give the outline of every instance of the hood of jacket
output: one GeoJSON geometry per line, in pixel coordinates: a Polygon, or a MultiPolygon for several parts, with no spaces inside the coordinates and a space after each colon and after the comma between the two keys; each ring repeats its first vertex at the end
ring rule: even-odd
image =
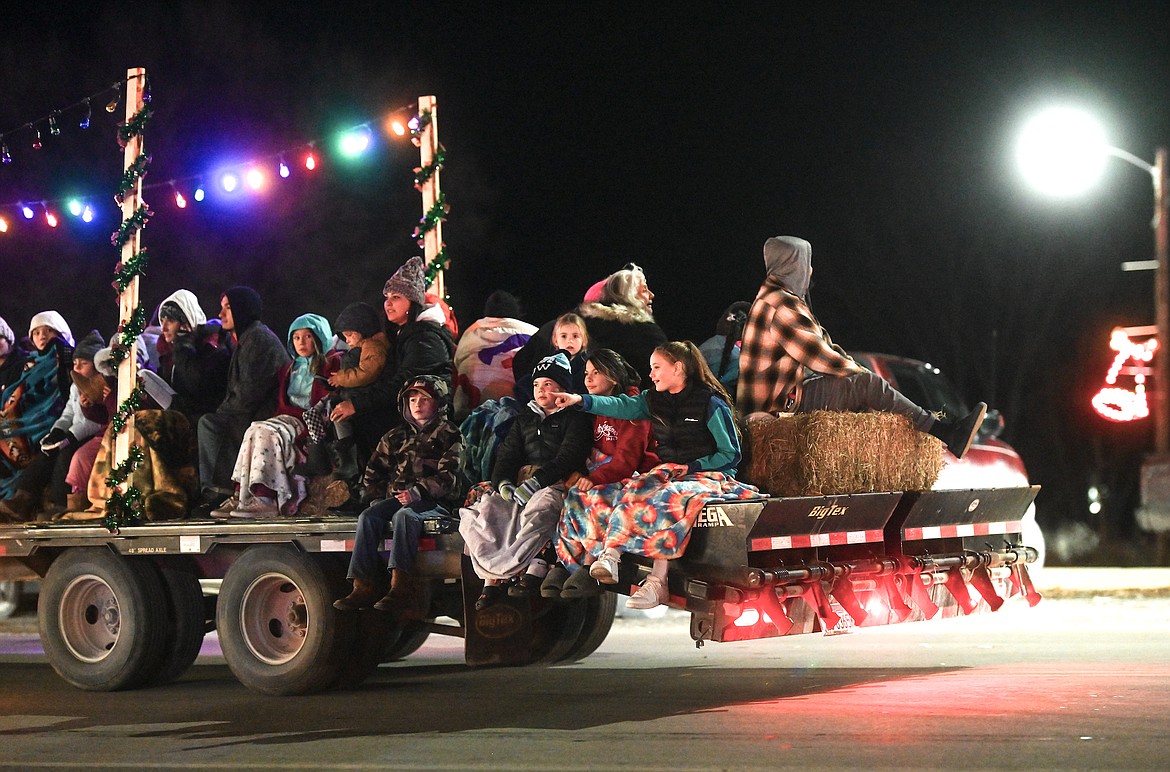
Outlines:
{"type": "Polygon", "coordinates": [[[295,359],[297,355],[292,342],[292,336],[294,331],[302,329],[308,329],[317,341],[319,352],[323,355],[332,348],[333,338],[332,329],[328,321],[320,315],[309,313],[297,317],[290,325],[287,337],[287,347],[291,356],[295,359]]]}
{"type": "Polygon", "coordinates": [[[407,423],[420,430],[427,428],[417,424],[409,413],[408,396],[410,391],[420,391],[429,395],[436,403],[436,415],[428,425],[432,425],[437,420],[441,420],[446,416],[449,397],[449,386],[443,378],[433,375],[420,375],[409,380],[399,392],[398,401],[400,412],[407,423]]]}
{"type": "Polygon", "coordinates": [[[766,241],[763,248],[763,255],[768,278],[784,287],[801,299],[806,299],[811,278],[811,243],[798,237],[788,236],[775,236],[766,241]]]}
{"type": "Polygon", "coordinates": [[[578,308],[578,314],[587,319],[592,318],[609,320],[625,324],[631,324],[649,322],[654,322],[653,315],[644,309],[631,306],[606,304],[598,302],[588,302],[581,304],[578,308]]]}
{"type": "Polygon", "coordinates": [[[29,337],[31,338],[33,330],[40,326],[48,326],[57,332],[59,337],[71,348],[76,344],[70,328],[60,313],[54,310],[40,312],[32,317],[29,328],[29,337]]]}
{"type": "Polygon", "coordinates": [[[180,289],[171,294],[161,302],[156,310],[156,319],[163,305],[170,302],[178,306],[186,318],[192,330],[207,323],[207,317],[194,293],[185,289],[180,289]]]}

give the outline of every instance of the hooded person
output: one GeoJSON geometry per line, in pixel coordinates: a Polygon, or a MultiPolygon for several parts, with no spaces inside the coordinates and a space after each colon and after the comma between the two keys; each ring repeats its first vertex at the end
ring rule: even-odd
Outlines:
{"type": "Polygon", "coordinates": [[[938,437],[953,455],[961,459],[970,447],[988,408],[982,401],[966,416],[937,420],[931,412],[909,400],[882,379],[857,363],[833,340],[812,314],[807,297],[812,274],[810,242],[794,236],[775,236],[764,242],[763,255],[767,275],[749,311],[743,332],[737,406],[745,417],[753,413],[804,412],[823,410],[862,412],[869,410],[895,413],[907,417],[918,430],[938,437]]]}
{"type": "Polygon", "coordinates": [[[205,515],[228,499],[232,493],[232,474],[244,434],[252,422],[265,419],[274,413],[278,399],[280,372],[292,360],[284,344],[261,320],[263,306],[259,295],[250,287],[236,286],[223,293],[220,300],[220,317],[223,329],[234,336],[236,344],[229,363],[225,397],[215,411],[202,416],[198,425],[199,476],[202,494],[198,514],[205,515]]]}
{"type": "Polygon", "coordinates": [[[288,352],[293,359],[279,370],[276,413],[265,419],[252,422],[243,437],[232,474],[236,494],[211,511],[213,516],[250,518],[294,514],[307,495],[306,483],[295,468],[303,456],[302,449],[308,438],[304,417],[307,410],[328,397],[327,377],[338,367],[339,355],[332,351],[333,333],[328,321],[318,314],[302,314],[290,324],[287,337],[288,352]]]}
{"type": "MultiPolygon", "coordinates": [[[[41,438],[20,479],[19,485],[12,497],[0,502],[0,514],[12,520],[27,520],[38,513],[43,495],[47,489],[49,509],[42,512],[42,516],[56,514],[66,509],[69,494],[74,492],[66,481],[72,459],[81,446],[102,432],[105,423],[92,420],[83,412],[80,387],[72,379],[64,408],[47,433],[41,438]]],[[[97,374],[93,362],[95,355],[105,344],[99,332],[94,329],[79,342],[73,352],[72,376],[91,377],[97,374]]],[[[46,346],[43,353],[52,347],[46,346]]]]}
{"type": "Polygon", "coordinates": [[[721,315],[715,326],[715,334],[700,344],[699,348],[712,372],[724,387],[730,392],[735,391],[739,375],[739,359],[743,329],[752,303],[746,301],[735,301],[721,315]]]}
{"type": "Polygon", "coordinates": [[[19,379],[24,365],[28,358],[27,354],[15,344],[17,343],[13,330],[4,319],[0,316],[0,395],[12,383],[19,379]]]}
{"type": "Polygon", "coordinates": [[[202,416],[215,411],[226,395],[231,350],[221,343],[222,328],[216,323],[210,323],[194,294],[187,289],[180,289],[170,295],[160,303],[157,313],[161,329],[157,344],[159,361],[158,374],[174,392],[168,408],[183,413],[192,427],[197,427],[202,416]]]}
{"type": "Polygon", "coordinates": [[[437,375],[423,375],[408,380],[397,397],[403,423],[383,435],[362,476],[362,501],[368,505],[359,516],[348,576],[354,584],[351,593],[333,604],[342,611],[371,607],[397,615],[399,623],[421,618],[426,612],[420,605],[415,576],[415,562],[424,519],[436,517],[449,518],[463,493],[457,486],[462,437],[457,427],[446,418],[449,389],[447,382],[437,375]],[[393,545],[383,569],[378,553],[389,524],[393,545]],[[388,569],[391,574],[389,591],[379,600],[378,580],[388,569]]]}
{"type": "MultiPolygon", "coordinates": [[[[39,444],[63,413],[73,383],[71,377],[74,340],[68,325],[57,311],[43,311],[34,316],[29,326],[29,336],[35,346],[25,359],[8,340],[7,336],[0,338],[9,354],[5,361],[23,359],[18,373],[8,372],[0,398],[0,501],[12,500],[22,487],[20,481],[33,459],[40,453],[39,444]]],[[[23,495],[15,508],[9,507],[7,518],[25,520],[39,506],[39,502],[25,502],[23,495]]],[[[38,489],[45,487],[45,478],[41,478],[38,489]]],[[[4,510],[0,507],[0,516],[5,516],[4,510]]]]}

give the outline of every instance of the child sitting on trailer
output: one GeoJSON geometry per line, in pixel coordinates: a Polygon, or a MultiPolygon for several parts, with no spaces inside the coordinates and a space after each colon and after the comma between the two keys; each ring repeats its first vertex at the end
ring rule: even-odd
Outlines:
{"type": "MultiPolygon", "coordinates": [[[[541,596],[570,598],[598,594],[603,590],[582,566],[589,566],[603,549],[609,523],[594,516],[602,514],[602,508],[590,506],[590,502],[620,489],[635,473],[647,471],[660,463],[652,449],[651,428],[649,421],[619,419],[598,415],[593,418],[593,446],[587,463],[588,473],[579,479],[568,492],[566,508],[559,525],[556,547],[560,562],[550,570],[541,586],[541,596]]],[[[585,383],[591,395],[638,394],[641,377],[620,355],[608,348],[594,351],[585,366],[585,383]]]]}
{"type": "Polygon", "coordinates": [[[585,469],[585,464],[591,445],[592,423],[588,416],[575,411],[562,411],[556,401],[573,387],[569,359],[565,352],[558,352],[539,361],[532,374],[533,399],[514,420],[506,438],[497,451],[489,493],[478,498],[470,507],[461,509],[460,531],[476,573],[485,580],[485,588],[475,604],[476,610],[484,609],[501,599],[507,581],[522,580],[520,595],[538,587],[547,572],[547,560],[542,556],[556,530],[567,489],[585,469]]]}
{"type": "Polygon", "coordinates": [[[421,375],[409,381],[399,395],[398,402],[404,421],[384,435],[371,457],[364,474],[362,500],[367,506],[360,515],[348,575],[354,585],[351,593],[333,603],[338,610],[374,609],[396,613],[399,623],[423,618],[426,609],[419,608],[415,564],[423,518],[436,515],[447,518],[452,507],[463,440],[457,427],[446,418],[449,388],[446,381],[436,375],[421,375]],[[383,572],[378,553],[389,523],[394,544],[387,560],[387,568],[391,573],[390,589],[379,601],[376,580],[383,572]]]}
{"type": "Polygon", "coordinates": [[[633,478],[623,487],[590,503],[595,512],[588,514],[572,511],[567,501],[566,518],[594,517],[609,522],[603,549],[590,568],[590,575],[602,583],[617,584],[622,551],[654,559],[652,573],[630,598],[628,608],[650,609],[669,600],[667,581],[668,561],[683,555],[695,517],[709,499],[744,499],[759,495],[757,490],[733,479],[741,457],[740,442],[728,395],[710,370],[698,348],[689,341],[675,341],[658,346],[650,358],[650,377],[655,389],[632,396],[558,395],[557,404],[563,407],[579,406],[587,412],[623,419],[650,419],[657,453],[663,463],[643,475],[633,478]]]}

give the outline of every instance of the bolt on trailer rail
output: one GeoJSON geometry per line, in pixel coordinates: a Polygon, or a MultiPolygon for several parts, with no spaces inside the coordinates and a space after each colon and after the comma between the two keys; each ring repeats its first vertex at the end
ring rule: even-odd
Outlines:
{"type": "MultiPolygon", "coordinates": [[[[357,685],[381,663],[407,656],[434,633],[462,637],[467,665],[518,665],[572,661],[588,656],[603,642],[613,621],[617,594],[630,594],[649,571],[649,560],[623,555],[617,583],[596,597],[570,601],[509,597],[477,613],[473,604],[482,587],[448,522],[430,521],[420,543],[419,570],[426,621],[402,625],[378,611],[338,612],[331,602],[347,592],[346,569],[357,523],[350,517],[223,521],[204,519],[126,526],[117,534],[87,521],[42,523],[0,529],[0,578],[43,578],[38,610],[40,634],[50,663],[67,682],[86,690],[125,689],[173,680],[193,664],[206,633],[215,628],[226,662],[240,682],[263,694],[300,694],[357,685]],[[219,580],[218,594],[205,592],[206,580],[219,580]]],[[[685,556],[671,562],[669,605],[691,613],[691,635],[697,645],[889,624],[998,610],[1008,598],[1040,601],[1026,569],[1036,550],[1021,544],[1021,519],[1039,490],[1032,488],[878,493],[712,502],[698,512],[685,556]]]]}

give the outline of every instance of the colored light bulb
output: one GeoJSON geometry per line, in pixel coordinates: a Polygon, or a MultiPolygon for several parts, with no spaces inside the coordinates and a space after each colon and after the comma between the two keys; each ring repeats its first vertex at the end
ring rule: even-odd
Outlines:
{"type": "Polygon", "coordinates": [[[290,170],[288,166],[283,159],[279,163],[278,171],[280,178],[288,178],[290,175],[290,170]]]}
{"type": "Polygon", "coordinates": [[[21,209],[23,216],[27,219],[31,220],[35,216],[35,212],[30,206],[26,205],[22,205],[21,209]]]}
{"type": "Polygon", "coordinates": [[[182,194],[182,193],[176,190],[174,196],[175,194],[175,203],[178,208],[186,208],[187,204],[186,198],[182,194]]]}
{"type": "Polygon", "coordinates": [[[196,202],[202,202],[205,197],[205,191],[201,183],[196,188],[193,196],[196,202]]]}
{"type": "Polygon", "coordinates": [[[6,219],[0,217],[0,233],[6,233],[8,230],[8,224],[6,219]]]}
{"type": "Polygon", "coordinates": [[[94,218],[94,214],[92,208],[88,205],[84,207],[81,217],[83,221],[87,223],[91,222],[94,218]]]}
{"type": "Polygon", "coordinates": [[[229,172],[224,174],[221,178],[221,186],[224,190],[226,192],[230,193],[235,191],[239,184],[239,177],[234,173],[229,172]]]}
{"type": "Polygon", "coordinates": [[[304,164],[306,169],[311,171],[316,168],[316,159],[314,154],[311,152],[306,156],[304,164]]]}
{"type": "Polygon", "coordinates": [[[246,176],[246,181],[249,187],[253,190],[258,190],[264,185],[264,176],[262,171],[256,168],[252,168],[247,171],[246,176]]]}
{"type": "Polygon", "coordinates": [[[72,199],[67,204],[67,208],[70,214],[75,217],[80,215],[82,212],[82,205],[80,201],[76,199],[72,199]]]}

